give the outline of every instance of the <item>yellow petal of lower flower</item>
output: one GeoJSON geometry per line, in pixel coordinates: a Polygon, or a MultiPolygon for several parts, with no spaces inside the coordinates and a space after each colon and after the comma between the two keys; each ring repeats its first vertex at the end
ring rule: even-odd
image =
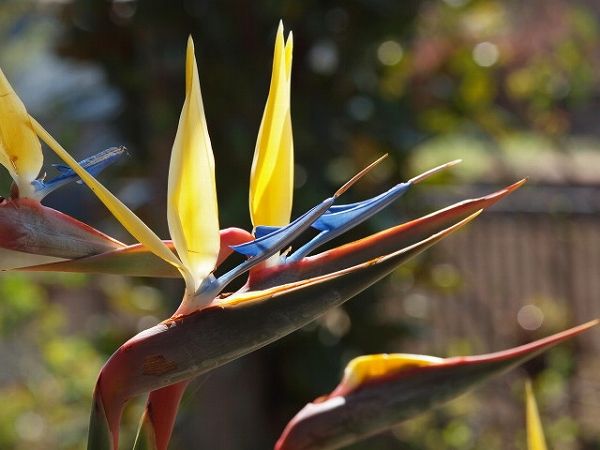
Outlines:
{"type": "Polygon", "coordinates": [[[119,200],[106,188],[84,169],[67,152],[34,118],[31,118],[31,124],[37,135],[70,167],[104,204],[115,217],[138,241],[144,245],[155,254],[169,263],[177,267],[181,272],[185,279],[190,278],[181,262],[177,257],[150,228],[125,205],[119,200]]]}
{"type": "Polygon", "coordinates": [[[537,406],[530,381],[528,379],[525,386],[526,408],[527,436],[528,450],[546,450],[547,448],[542,426],[537,406]]]}
{"type": "Polygon", "coordinates": [[[340,386],[344,391],[348,392],[365,383],[407,369],[441,363],[445,359],[436,357],[424,355],[404,354],[377,354],[358,357],[350,361],[346,367],[344,372],[344,376],[340,386]]]}
{"type": "Polygon", "coordinates": [[[282,226],[289,223],[291,213],[293,190],[293,141],[290,108],[290,93],[291,71],[293,42],[291,34],[284,46],[283,27],[280,23],[277,35],[275,45],[272,75],[269,93],[258,135],[252,167],[250,187],[250,214],[254,225],[282,226]]]}
{"type": "Polygon", "coordinates": [[[188,41],[186,65],[186,95],[171,156],[168,189],[168,220],[170,233],[181,260],[192,274],[195,285],[187,287],[197,289],[202,281],[214,270],[220,247],[217,197],[216,193],[214,159],[205,117],[197,68],[194,53],[193,41],[190,36],[188,41]]]}
{"type": "Polygon", "coordinates": [[[39,175],[43,161],[40,142],[33,129],[27,112],[24,105],[18,97],[2,71],[0,69],[0,164],[6,167],[18,186],[20,196],[25,197],[34,191],[31,182],[39,175]]]}

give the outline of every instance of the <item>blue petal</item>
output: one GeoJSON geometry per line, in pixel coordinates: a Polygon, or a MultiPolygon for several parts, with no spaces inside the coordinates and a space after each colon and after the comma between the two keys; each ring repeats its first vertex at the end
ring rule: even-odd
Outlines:
{"type": "Polygon", "coordinates": [[[282,227],[270,226],[256,226],[254,231],[254,235],[256,239],[260,238],[269,234],[281,228],[282,227]]]}
{"type": "Polygon", "coordinates": [[[331,231],[349,225],[354,226],[367,219],[387,206],[406,192],[411,185],[407,183],[403,183],[395,186],[390,190],[370,199],[364,201],[346,205],[333,206],[323,215],[316,220],[311,226],[318,230],[323,231],[327,230],[331,231]]]}
{"type": "Polygon", "coordinates": [[[325,200],[320,204],[316,206],[284,227],[273,227],[274,230],[267,234],[264,234],[252,241],[230,247],[235,251],[249,257],[254,259],[260,257],[262,261],[287,246],[303,232],[311,226],[311,224],[327,211],[333,203],[334,198],[332,197],[325,200]]]}
{"type": "Polygon", "coordinates": [[[334,213],[342,211],[345,211],[356,207],[362,204],[364,202],[358,202],[349,204],[341,205],[332,205],[332,207],[330,207],[326,213],[327,214],[334,213]]]}
{"type": "MultiPolygon", "coordinates": [[[[35,188],[36,197],[40,200],[56,189],[65,185],[72,181],[81,182],[80,178],[76,175],[74,171],[67,166],[62,164],[56,164],[52,166],[61,174],[47,181],[39,180],[32,182],[35,188]]],[[[90,173],[95,176],[108,166],[113,163],[126,152],[125,147],[111,147],[83,160],[79,162],[79,165],[86,169],[90,173]]]]}
{"type": "Polygon", "coordinates": [[[224,289],[232,280],[246,272],[254,266],[267,259],[286,247],[312,224],[315,220],[326,212],[331,206],[337,197],[335,196],[325,200],[295,220],[285,227],[258,227],[254,234],[260,236],[256,239],[250,242],[230,247],[235,251],[249,257],[246,261],[221,276],[215,281],[208,284],[203,288],[203,293],[207,295],[216,295],[224,289]],[[264,234],[269,228],[273,229],[270,233],[264,234]]]}
{"type": "Polygon", "coordinates": [[[413,183],[400,183],[387,191],[373,198],[360,202],[344,205],[333,206],[324,214],[315,221],[311,226],[321,232],[311,240],[287,258],[287,261],[296,261],[306,256],[319,246],[336,237],[366,220],[384,208],[404,194],[408,190],[413,183]]]}
{"type": "Polygon", "coordinates": [[[58,171],[63,174],[72,172],[72,169],[68,166],[64,164],[52,164],[52,168],[53,167],[58,171]]]}

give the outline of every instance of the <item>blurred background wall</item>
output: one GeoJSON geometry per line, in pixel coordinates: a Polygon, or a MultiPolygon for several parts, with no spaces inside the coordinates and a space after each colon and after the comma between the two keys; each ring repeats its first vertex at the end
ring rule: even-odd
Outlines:
{"type": "MultiPolygon", "coordinates": [[[[249,227],[247,189],[255,140],[268,89],[275,31],[280,18],[295,33],[292,108],[296,154],[295,216],[328,195],[355,172],[385,152],[391,157],[345,196],[349,203],[372,195],[437,164],[461,157],[464,163],[409,193],[404,199],[343,239],[357,238],[470,196],[481,195],[528,175],[530,183],[477,220],[473,225],[309,327],[195,382],[184,400],[171,449],[270,449],[285,424],[302,405],[334,387],[347,360],[362,353],[419,352],[443,356],[500,350],[595,317],[600,313],[600,129],[599,125],[600,2],[592,0],[493,0],[209,1],[5,0],[0,3],[0,64],[31,112],[74,154],[81,158],[112,145],[126,145],[131,156],[102,176],[108,186],[163,236],[168,236],[165,214],[167,165],[184,94],[184,46],[189,33],[194,37],[208,123],[216,159],[221,225],[249,227]]],[[[85,440],[92,385],[103,362],[126,338],[170,315],[180,300],[181,282],[103,276],[3,274],[0,278],[0,449],[77,449],[85,440]]],[[[353,449],[502,449],[525,448],[520,379],[526,371],[536,380],[549,441],[554,449],[600,449],[599,333],[593,331],[570,345],[558,348],[511,375],[353,449]]],[[[130,243],[128,236],[84,187],[74,185],[45,202],[130,243]]],[[[142,406],[141,400],[126,412],[124,442],[131,440],[142,406]]],[[[3,172],[2,193],[7,192],[9,180],[3,172]]]]}

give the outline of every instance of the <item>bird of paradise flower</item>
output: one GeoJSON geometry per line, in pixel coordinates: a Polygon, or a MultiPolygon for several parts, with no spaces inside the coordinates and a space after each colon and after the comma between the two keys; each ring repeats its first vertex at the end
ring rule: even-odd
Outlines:
{"type": "MultiPolygon", "coordinates": [[[[100,372],[95,389],[88,442],[88,449],[117,449],[119,445],[119,426],[124,405],[135,395],[150,393],[135,448],[167,449],[181,397],[190,379],[264,346],[306,325],[331,307],[338,306],[394,270],[400,264],[471,222],[481,211],[518,188],[525,180],[484,197],[465,201],[426,216],[319,254],[311,254],[321,245],[362,222],[404,194],[412,185],[457,162],[450,162],[397,185],[376,197],[352,204],[336,204],[338,198],[378,161],[362,171],[328,198],[292,221],[293,153],[290,95],[293,40],[290,32],[286,41],[281,24],[276,37],[271,85],[257,139],[252,169],[249,202],[253,233],[236,228],[219,230],[214,160],[204,112],[193,42],[189,38],[186,57],[186,94],[172,151],[169,173],[167,218],[172,242],[164,242],[125,205],[93,177],[124,150],[114,148],[78,163],[25,109],[3,74],[0,78],[0,116],[0,163],[8,169],[16,183],[10,198],[0,205],[0,227],[22,239],[0,239],[0,247],[5,259],[21,259],[14,266],[4,265],[4,269],[101,272],[156,276],[182,276],[186,286],[180,306],[170,318],[130,339],[111,356],[100,372]],[[40,205],[42,196],[71,179],[84,182],[140,244],[127,246],[68,216],[40,205]],[[51,182],[37,179],[42,163],[40,137],[68,166],[60,167],[61,175],[51,182]],[[233,250],[247,257],[245,261],[219,277],[214,274],[217,267],[233,250]],[[319,233],[305,245],[290,253],[286,249],[310,226],[319,233]],[[231,280],[248,273],[246,284],[235,293],[224,293],[231,280]],[[23,238],[22,225],[28,226],[23,238]]],[[[522,360],[557,342],[589,328],[589,324],[525,347],[487,358],[487,376],[522,360]]],[[[423,370],[436,374],[455,368],[468,371],[481,362],[477,359],[446,362],[428,357],[411,357],[409,365],[426,366],[423,370]]],[[[388,380],[394,379],[396,365],[381,364],[381,357],[364,357],[349,373],[378,373],[388,380]]],[[[374,377],[361,375],[358,382],[345,381],[336,392],[346,397],[374,377]]],[[[432,383],[454,384],[453,377],[432,377],[432,383]]],[[[468,377],[460,387],[469,387],[483,377],[468,377]]],[[[421,399],[426,407],[434,403],[432,398],[421,399]]],[[[279,443],[277,448],[297,448],[279,443]]]]}

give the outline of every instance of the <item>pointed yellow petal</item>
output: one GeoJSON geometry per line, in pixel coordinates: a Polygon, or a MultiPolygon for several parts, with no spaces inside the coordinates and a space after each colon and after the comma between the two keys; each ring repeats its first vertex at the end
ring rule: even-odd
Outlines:
{"type": "Polygon", "coordinates": [[[191,36],[188,40],[186,67],[186,95],[171,156],[168,189],[168,221],[170,233],[182,262],[192,274],[195,288],[214,270],[220,246],[217,195],[216,191],[213,153],[206,123],[194,50],[194,45],[191,36]]]}
{"type": "Polygon", "coordinates": [[[250,187],[250,212],[253,225],[283,226],[289,223],[291,213],[293,190],[293,141],[290,108],[290,89],[293,41],[291,33],[284,46],[283,26],[280,24],[277,34],[275,45],[272,75],[269,93],[262,119],[257,140],[252,167],[250,187]]]}
{"type": "Polygon", "coordinates": [[[24,105],[14,91],[2,71],[0,69],[0,164],[6,167],[19,188],[19,195],[24,198],[34,191],[31,182],[39,175],[43,161],[40,142],[33,129],[27,112],[24,105]]]}
{"type": "Polygon", "coordinates": [[[293,51],[293,34],[290,30],[285,46],[285,55],[286,75],[288,84],[288,88],[291,80],[292,59],[293,51]]]}
{"type": "Polygon", "coordinates": [[[141,219],[136,216],[133,212],[76,162],[68,153],[35,119],[31,117],[31,124],[37,135],[68,165],[97,196],[104,204],[119,222],[128,230],[130,234],[155,254],[169,263],[175,266],[179,269],[186,280],[189,278],[179,259],[163,242],[154,232],[147,227],[141,219]]]}
{"type": "Polygon", "coordinates": [[[542,426],[536,402],[534,397],[530,380],[527,380],[525,386],[526,408],[527,434],[528,450],[546,450],[547,448],[542,426]]]}

